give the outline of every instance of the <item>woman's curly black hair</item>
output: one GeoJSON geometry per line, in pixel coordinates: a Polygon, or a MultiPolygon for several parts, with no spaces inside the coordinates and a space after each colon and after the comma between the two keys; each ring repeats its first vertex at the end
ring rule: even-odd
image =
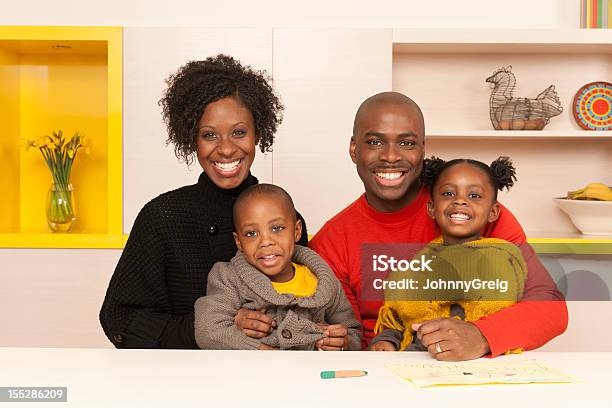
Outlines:
{"type": "Polygon", "coordinates": [[[201,61],[192,61],[183,66],[166,80],[168,87],[159,103],[163,108],[163,116],[168,132],[167,144],[174,144],[175,155],[187,163],[191,163],[196,146],[196,140],[199,120],[208,104],[226,97],[236,97],[253,115],[256,137],[256,141],[262,152],[271,151],[275,133],[282,120],[283,106],[270,84],[271,79],[265,71],[256,71],[249,66],[245,66],[230,56],[220,54],[201,61]]]}
{"type": "Polygon", "coordinates": [[[443,172],[456,165],[464,163],[469,164],[484,171],[489,176],[489,180],[494,191],[494,200],[497,200],[497,191],[505,188],[509,190],[517,179],[516,174],[516,170],[509,157],[501,156],[495,160],[489,165],[479,161],[471,159],[455,159],[447,162],[437,157],[433,156],[424,160],[421,176],[421,182],[429,187],[432,197],[434,187],[443,172]]]}

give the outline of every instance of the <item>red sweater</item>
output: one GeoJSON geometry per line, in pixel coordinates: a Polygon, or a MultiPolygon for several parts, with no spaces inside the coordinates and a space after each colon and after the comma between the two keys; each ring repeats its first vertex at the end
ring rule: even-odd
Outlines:
{"type": "MultiPolygon", "coordinates": [[[[370,206],[363,195],[326,223],[310,242],[309,246],[321,255],[329,264],[336,274],[357,316],[361,318],[364,329],[363,349],[367,348],[374,335],[373,331],[382,302],[361,300],[361,245],[365,243],[427,243],[440,235],[440,230],[427,213],[426,206],[429,196],[428,188],[422,188],[414,201],[400,211],[389,213],[379,212],[370,206]]],[[[474,322],[488,341],[493,357],[512,349],[521,348],[525,350],[537,348],[565,331],[568,319],[565,301],[532,249],[526,242],[526,236],[518,222],[509,210],[501,206],[500,216],[496,222],[487,225],[483,236],[504,239],[521,247],[528,269],[523,299],[513,306],[474,322]]]]}

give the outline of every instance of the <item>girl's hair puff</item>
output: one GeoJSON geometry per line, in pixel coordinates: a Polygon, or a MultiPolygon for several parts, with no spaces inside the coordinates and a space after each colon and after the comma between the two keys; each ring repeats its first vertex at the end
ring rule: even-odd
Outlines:
{"type": "Polygon", "coordinates": [[[505,188],[509,190],[517,179],[516,174],[516,170],[508,156],[501,156],[495,160],[489,165],[479,161],[471,159],[454,159],[447,162],[437,157],[433,156],[424,160],[423,169],[421,176],[421,182],[429,187],[430,193],[433,197],[433,189],[439,178],[443,172],[452,167],[459,164],[469,164],[482,170],[488,177],[494,192],[494,199],[497,200],[497,191],[505,188]]]}
{"type": "Polygon", "coordinates": [[[505,156],[501,156],[492,162],[490,166],[489,166],[492,178],[496,183],[497,189],[501,191],[505,188],[508,190],[512,187],[517,179],[516,174],[516,170],[512,162],[509,157],[505,156]]]}

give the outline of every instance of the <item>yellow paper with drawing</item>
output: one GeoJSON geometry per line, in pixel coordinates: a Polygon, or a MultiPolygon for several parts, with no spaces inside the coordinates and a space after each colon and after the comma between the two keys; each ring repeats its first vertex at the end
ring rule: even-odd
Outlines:
{"type": "Polygon", "coordinates": [[[577,382],[573,378],[535,360],[525,361],[506,361],[443,363],[445,362],[429,363],[416,363],[386,364],[389,369],[401,377],[411,382],[418,387],[424,387],[448,385],[469,385],[547,383],[564,383],[577,382]]]}

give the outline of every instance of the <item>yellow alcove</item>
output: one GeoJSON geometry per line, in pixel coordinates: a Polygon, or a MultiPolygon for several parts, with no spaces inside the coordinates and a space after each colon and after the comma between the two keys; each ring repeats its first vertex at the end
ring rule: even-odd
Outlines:
{"type": "Polygon", "coordinates": [[[0,122],[4,125],[0,137],[2,143],[0,166],[4,196],[0,201],[0,247],[72,247],[77,248],[122,247],[122,154],[121,150],[122,76],[122,29],[113,27],[0,27],[0,122]],[[71,181],[75,190],[77,221],[70,233],[53,233],[48,229],[45,216],[45,198],[52,179],[39,150],[34,148],[26,152],[21,146],[21,139],[33,139],[61,129],[68,138],[77,131],[86,135],[92,142],[89,156],[80,150],[72,168],[71,181]]]}

